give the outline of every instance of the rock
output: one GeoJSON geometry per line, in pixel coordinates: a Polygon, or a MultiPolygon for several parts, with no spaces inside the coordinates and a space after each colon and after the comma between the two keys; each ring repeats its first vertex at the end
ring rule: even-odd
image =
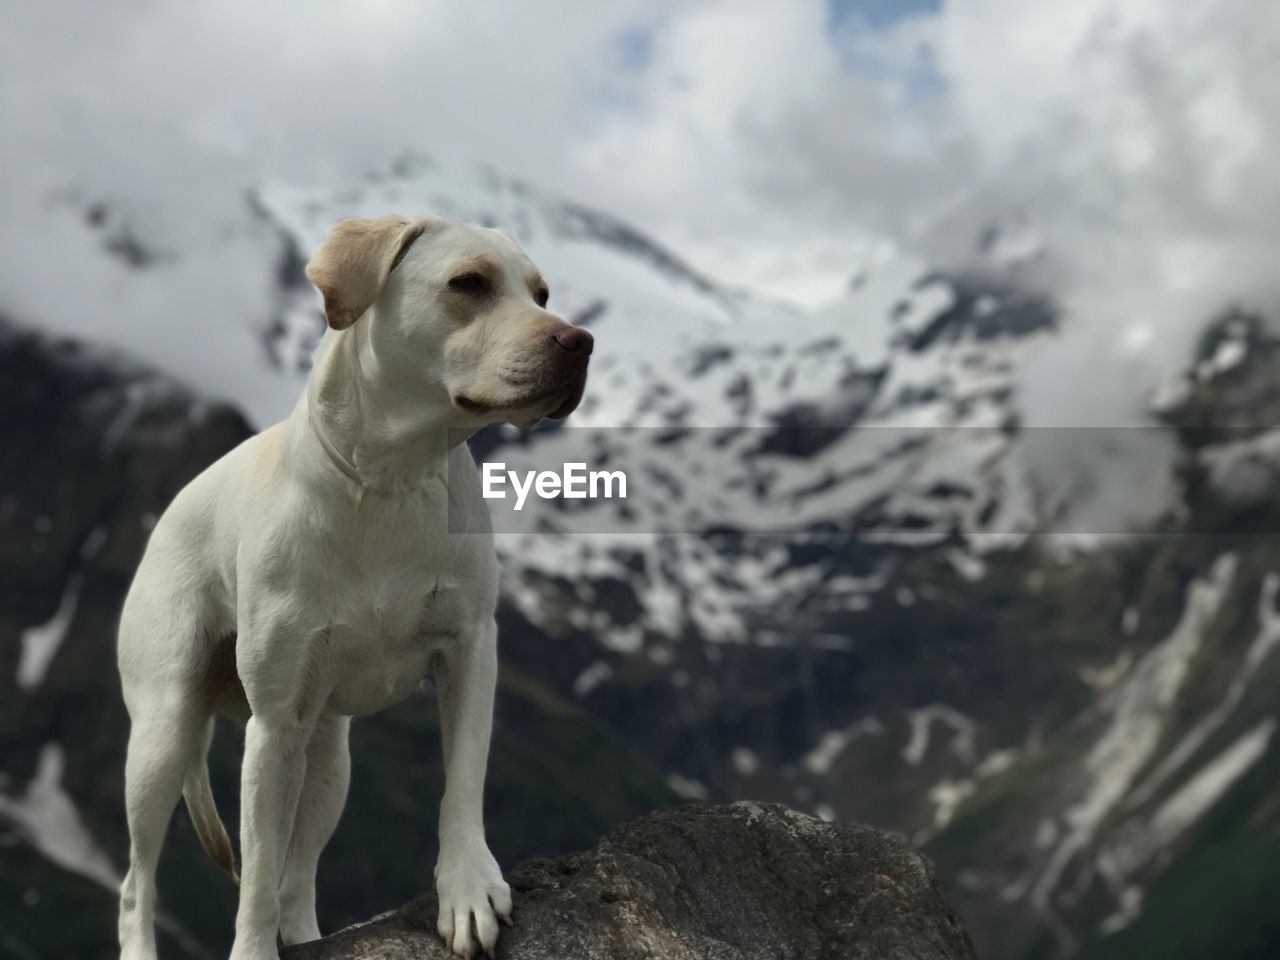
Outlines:
{"type": "MultiPolygon", "coordinates": [[[[849,960],[970,960],[975,956],[969,937],[943,897],[931,864],[893,835],[866,827],[827,823],[777,805],[743,802],[721,807],[685,806],[664,810],[613,829],[593,850],[552,860],[530,860],[508,873],[515,900],[515,927],[502,930],[497,956],[520,960],[624,960],[651,958],[726,960],[826,958],[849,960]]],[[[282,952],[282,960],[412,960],[449,957],[435,932],[436,900],[432,894],[369,923],[282,952]]]]}

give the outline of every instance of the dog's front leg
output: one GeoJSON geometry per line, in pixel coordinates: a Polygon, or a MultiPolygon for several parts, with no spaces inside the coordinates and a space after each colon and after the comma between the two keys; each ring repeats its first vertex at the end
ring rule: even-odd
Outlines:
{"type": "Polygon", "coordinates": [[[441,721],[446,784],[440,811],[439,832],[440,852],[435,874],[439,899],[438,930],[451,950],[459,956],[470,957],[478,949],[492,956],[498,934],[497,918],[509,922],[512,905],[510,890],[486,844],[483,821],[483,794],[497,673],[496,626],[491,620],[475,638],[466,638],[443,651],[435,670],[441,721]]]}
{"type": "Polygon", "coordinates": [[[309,725],[282,720],[277,714],[254,715],[247,725],[242,773],[241,888],[231,960],[277,960],[277,936],[280,924],[280,889],[288,847],[306,767],[306,750],[311,731],[309,725]]]}
{"type": "Polygon", "coordinates": [[[242,590],[239,617],[242,626],[236,644],[236,666],[252,715],[244,732],[244,757],[241,773],[241,885],[232,960],[277,960],[276,941],[280,927],[280,885],[307,766],[307,745],[327,699],[320,651],[321,637],[293,626],[294,609],[272,594],[258,593],[249,586],[242,590]]]}

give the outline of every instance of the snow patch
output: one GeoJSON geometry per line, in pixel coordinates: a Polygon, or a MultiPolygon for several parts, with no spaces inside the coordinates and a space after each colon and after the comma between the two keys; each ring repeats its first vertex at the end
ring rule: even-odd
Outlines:
{"type": "Polygon", "coordinates": [[[1082,666],[1078,671],[1079,678],[1096,693],[1105,694],[1115,687],[1118,682],[1127,674],[1133,663],[1134,655],[1131,650],[1124,650],[1109,664],[1100,667],[1082,666]]]}
{"type": "Polygon", "coordinates": [[[1271,495],[1280,479],[1280,429],[1271,429],[1244,439],[1215,445],[1202,451],[1197,459],[1206,470],[1210,485],[1227,499],[1236,503],[1253,503],[1271,495]]]}
{"type": "Polygon", "coordinates": [[[969,779],[957,780],[944,780],[934,785],[927,794],[929,800],[935,807],[932,829],[936,833],[949,825],[956,811],[963,802],[975,793],[976,788],[974,780],[969,779]]]}
{"type": "Polygon", "coordinates": [[[1169,847],[1222,798],[1230,787],[1266,753],[1276,726],[1275,718],[1268,718],[1240,737],[1221,754],[1205,766],[1188,782],[1162,804],[1150,821],[1148,856],[1169,847]]]}
{"type": "Polygon", "coordinates": [[[1276,719],[1267,718],[1237,739],[1160,805],[1152,816],[1143,818],[1110,849],[1099,858],[1099,867],[1113,886],[1122,885],[1119,909],[1104,920],[1098,929],[1107,935],[1126,928],[1141,913],[1142,889],[1129,881],[1160,854],[1171,849],[1227,792],[1266,752],[1276,728],[1276,719]]]}
{"type": "Polygon", "coordinates": [[[709,793],[705,785],[696,780],[672,773],[666,779],[666,783],[671,790],[686,799],[704,802],[708,799],[709,793]]]}
{"type": "Polygon", "coordinates": [[[84,824],[74,801],[61,785],[66,758],[60,744],[49,742],[42,747],[35,775],[20,798],[0,795],[0,815],[30,844],[54,864],[96,882],[115,895],[122,880],[107,855],[84,824]]]}
{"type": "Polygon", "coordinates": [[[1144,784],[1130,796],[1129,805],[1135,807],[1147,801],[1225,722],[1241,702],[1251,681],[1262,664],[1280,644],[1280,612],[1276,607],[1277,595],[1280,590],[1280,576],[1273,572],[1265,576],[1259,595],[1257,611],[1259,629],[1234,676],[1223,699],[1208,713],[1201,718],[1184,738],[1164,759],[1144,784]]]}
{"type": "Polygon", "coordinates": [[[731,761],[738,775],[746,777],[754,775],[760,768],[760,762],[758,756],[751,750],[745,747],[737,747],[732,751],[731,761]]]}
{"type": "Polygon", "coordinates": [[[613,669],[608,663],[602,660],[597,660],[578,674],[573,683],[574,694],[580,697],[586,696],[599,685],[612,677],[613,669]]]}
{"type": "Polygon", "coordinates": [[[1121,630],[1124,635],[1131,636],[1136,633],[1140,625],[1141,620],[1139,608],[1133,606],[1127,606],[1123,612],[1121,622],[1121,630]]]}
{"type": "Polygon", "coordinates": [[[951,747],[952,752],[968,763],[974,763],[974,739],[975,725],[972,720],[950,706],[939,704],[934,704],[909,712],[910,736],[902,754],[904,761],[913,766],[919,766],[927,753],[930,743],[931,728],[935,722],[948,725],[955,731],[951,747]]]}
{"type": "Polygon", "coordinates": [[[1118,909],[1099,924],[1098,931],[1104,935],[1110,935],[1124,929],[1134,921],[1140,914],[1143,901],[1143,890],[1136,886],[1127,886],[1120,892],[1118,909]]]}
{"type": "Polygon", "coordinates": [[[1182,618],[1168,637],[1141,658],[1121,684],[1101,703],[1101,712],[1110,722],[1085,758],[1082,772],[1085,781],[1083,795],[1066,809],[1061,818],[1061,835],[1031,893],[1031,903],[1056,938],[1060,954],[1067,955],[1075,950],[1076,936],[1057,912],[1053,898],[1069,865],[1094,842],[1099,827],[1126,797],[1136,777],[1155,752],[1172,707],[1207,630],[1218,613],[1234,578],[1238,560],[1234,554],[1224,554],[1216,560],[1207,577],[1189,584],[1182,618]]]}
{"type": "Polygon", "coordinates": [[[21,636],[21,651],[16,673],[17,684],[23,689],[32,691],[42,683],[52,660],[62,645],[77,608],[83,577],[79,572],[68,577],[58,608],[50,620],[45,623],[25,629],[21,636]]]}
{"type": "Polygon", "coordinates": [[[866,717],[846,728],[826,732],[817,745],[802,758],[802,765],[813,774],[824,776],[829,773],[836,759],[846,750],[849,745],[861,737],[870,735],[879,736],[883,734],[884,728],[880,721],[873,717],[866,717]]]}

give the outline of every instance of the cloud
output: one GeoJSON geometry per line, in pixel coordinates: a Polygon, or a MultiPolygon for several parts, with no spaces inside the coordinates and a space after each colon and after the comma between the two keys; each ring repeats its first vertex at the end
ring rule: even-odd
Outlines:
{"type": "Polygon", "coordinates": [[[494,164],[545,170],[582,122],[589,95],[581,82],[628,19],[629,4],[561,3],[554,19],[530,4],[483,5],[336,0],[321,7],[298,0],[229,0],[215,4],[129,0],[110,6],[56,1],[38,5],[9,4],[0,51],[7,79],[1,101],[10,147],[58,168],[58,175],[131,194],[135,202],[162,194],[164,209],[176,207],[182,191],[192,193],[191,175],[220,167],[228,184],[240,177],[271,176],[311,179],[351,176],[409,147],[481,157],[494,164]]]}
{"type": "Polygon", "coordinates": [[[855,17],[835,31],[822,3],[708,3],[672,17],[656,28],[649,70],[634,78],[636,110],[617,116],[574,154],[600,198],[615,183],[614,203],[741,281],[816,298],[831,294],[864,258],[889,246],[940,265],[969,265],[992,227],[1034,233],[1045,251],[1037,276],[1065,307],[1068,335],[1038,359],[1025,385],[1033,417],[1049,422],[1138,419],[1146,387],[1186,361],[1192,338],[1209,318],[1233,303],[1275,310],[1277,287],[1272,259],[1280,227],[1280,184],[1268,173],[1280,143],[1275,107],[1280,91],[1280,25],[1266,0],[1228,0],[1210,5],[1144,0],[1081,0],[1068,4],[1029,4],[1015,0],[953,0],[874,28],[855,17]],[[1099,379],[1084,397],[1074,390],[1083,366],[1099,379]]]}
{"type": "Polygon", "coordinates": [[[572,161],[590,198],[619,208],[735,280],[812,301],[835,295],[859,265],[857,261],[895,232],[887,227],[901,212],[913,217],[946,194],[963,162],[933,102],[906,104],[911,80],[918,74],[921,20],[900,21],[893,29],[864,36],[854,23],[846,36],[834,31],[827,6],[819,2],[725,2],[684,10],[655,25],[648,69],[631,79],[631,108],[603,121],[595,133],[575,144],[572,161]]]}
{"type": "MultiPolygon", "coordinates": [[[[120,207],[148,243],[217,255],[220,236],[239,227],[245,188],[263,178],[338,183],[408,148],[484,161],[625,215],[726,279],[807,302],[831,300],[864,264],[894,249],[942,265],[965,265],[993,225],[1036,234],[1046,249],[1037,278],[1065,304],[1069,334],[1035,363],[1024,389],[1041,419],[1135,417],[1142,387],[1183,361],[1195,331],[1211,314],[1234,302],[1272,308],[1280,184],[1269,171],[1278,148],[1275,102],[1280,90],[1277,25],[1270,0],[1186,4],[1163,0],[1081,0],[1053,5],[997,0],[865,4],[755,0],[645,3],[463,4],[338,0],[321,8],[296,0],[191,4],[170,0],[24,4],[8,1],[0,47],[0,108],[6,181],[0,189],[0,254],[9,266],[2,301],[48,323],[90,329],[115,309],[161,310],[160,294],[113,288],[105,273],[73,296],[57,275],[77,243],[65,197],[97,198],[120,207]],[[1086,398],[1072,394],[1081,363],[1102,371],[1086,398]]],[[[246,310],[191,272],[185,311],[246,310]]]]}
{"type": "Polygon", "coordinates": [[[275,238],[247,217],[247,193],[262,181],[339,184],[410,149],[484,160],[500,168],[553,179],[562,144],[589,123],[596,106],[581,79],[606,68],[613,38],[630,21],[631,5],[568,0],[552,19],[532,4],[475,5],[337,0],[322,7],[299,0],[229,0],[207,5],[175,0],[126,0],[108,5],[54,0],[40,4],[4,3],[5,30],[0,33],[0,166],[6,171],[0,192],[0,311],[27,323],[110,343],[193,375],[198,389],[278,414],[287,411],[297,384],[260,375],[264,359],[255,337],[230,334],[231,326],[264,328],[273,307],[271,286],[279,252],[275,238]],[[105,251],[104,236],[117,234],[139,242],[153,266],[144,270],[126,270],[105,251]]]}
{"type": "Polygon", "coordinates": [[[1279,289],[1268,251],[1276,248],[1280,190],[1267,168],[1280,142],[1274,107],[1280,92],[1280,66],[1273,53],[1280,31],[1268,3],[1231,0],[1210,5],[1092,0],[1050,8],[991,0],[957,3],[938,24],[937,55],[956,106],[958,126],[973,133],[981,161],[965,199],[930,228],[925,247],[941,257],[998,217],[1031,222],[1045,240],[1055,292],[1068,312],[1068,336],[1031,371],[1028,393],[1044,419],[1075,418],[1133,418],[1144,399],[1139,393],[1186,361],[1192,340],[1209,318],[1236,303],[1275,313],[1279,289]],[[1088,393],[1069,386],[1088,368],[1098,374],[1088,393]],[[984,39],[1001,39],[995,56],[984,39]]]}

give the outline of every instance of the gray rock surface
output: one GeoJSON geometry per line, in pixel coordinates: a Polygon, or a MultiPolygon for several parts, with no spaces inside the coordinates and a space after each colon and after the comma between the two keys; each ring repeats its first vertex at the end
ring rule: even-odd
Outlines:
{"type": "MultiPolygon", "coordinates": [[[[744,802],[721,807],[683,806],[658,812],[611,830],[595,849],[553,860],[531,860],[508,873],[515,900],[515,927],[502,930],[497,957],[515,960],[694,960],[809,960],[973,960],[971,940],[943,897],[931,864],[894,836],[866,827],[826,823],[777,805],[744,802]]],[[[428,895],[376,921],[283,952],[281,960],[403,960],[448,957],[435,932],[436,899],[428,895]]]]}

